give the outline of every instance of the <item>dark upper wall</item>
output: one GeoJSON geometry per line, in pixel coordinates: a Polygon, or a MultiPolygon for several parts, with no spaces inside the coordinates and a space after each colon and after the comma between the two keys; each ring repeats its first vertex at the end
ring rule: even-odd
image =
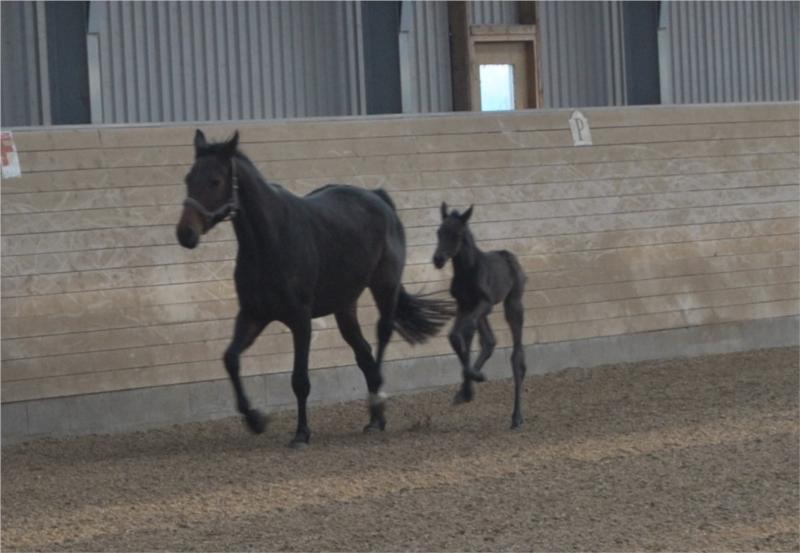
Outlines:
{"type": "Polygon", "coordinates": [[[48,65],[52,124],[81,124],[91,122],[87,63],[86,40],[89,3],[80,1],[46,2],[48,65]]]}
{"type": "Polygon", "coordinates": [[[361,3],[362,10],[366,100],[368,114],[401,113],[402,107],[398,45],[398,34],[400,23],[400,2],[365,1],[361,3]]]}
{"type": "Polygon", "coordinates": [[[0,3],[0,15],[2,38],[1,82],[2,110],[2,123],[3,127],[16,126],[41,125],[49,122],[49,112],[43,113],[45,106],[42,101],[41,58],[39,51],[40,38],[45,36],[44,32],[40,33],[38,12],[43,11],[40,4],[32,2],[4,1],[0,3]]]}

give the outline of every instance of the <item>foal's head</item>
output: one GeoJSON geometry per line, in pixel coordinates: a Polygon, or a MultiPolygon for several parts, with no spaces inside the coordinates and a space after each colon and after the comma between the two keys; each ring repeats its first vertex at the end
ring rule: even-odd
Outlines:
{"type": "Polygon", "coordinates": [[[234,158],[239,140],[238,130],[229,141],[218,143],[208,143],[202,131],[197,130],[194,138],[195,162],[185,178],[187,193],[181,217],[177,225],[176,232],[179,243],[186,248],[194,248],[198,244],[200,236],[208,231],[219,222],[229,216],[234,217],[238,207],[238,193],[236,183],[236,166],[234,158]]]}
{"type": "Polygon", "coordinates": [[[472,205],[463,213],[460,214],[456,209],[448,213],[446,202],[442,202],[440,209],[441,212],[442,222],[437,232],[438,240],[437,248],[433,257],[433,263],[438,268],[442,268],[448,260],[456,256],[462,246],[464,237],[467,231],[467,223],[472,213],[473,209],[472,205]]]}

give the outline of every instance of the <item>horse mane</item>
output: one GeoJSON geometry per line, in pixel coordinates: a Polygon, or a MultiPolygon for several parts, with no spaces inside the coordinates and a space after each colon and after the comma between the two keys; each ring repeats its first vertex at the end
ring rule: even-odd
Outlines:
{"type": "MultiPolygon", "coordinates": [[[[237,148],[234,154],[234,157],[250,175],[256,182],[266,187],[274,187],[282,190],[286,190],[281,185],[267,181],[249,157],[237,148]]],[[[226,140],[219,142],[209,142],[196,148],[196,158],[213,156],[220,157],[227,157],[229,154],[226,140]]]]}

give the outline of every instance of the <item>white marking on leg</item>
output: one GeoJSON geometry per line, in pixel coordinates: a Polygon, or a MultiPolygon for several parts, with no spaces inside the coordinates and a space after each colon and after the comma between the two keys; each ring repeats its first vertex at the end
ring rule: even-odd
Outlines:
{"type": "Polygon", "coordinates": [[[384,403],[387,397],[386,393],[381,391],[376,394],[370,393],[368,395],[368,401],[370,406],[378,406],[384,403]]]}

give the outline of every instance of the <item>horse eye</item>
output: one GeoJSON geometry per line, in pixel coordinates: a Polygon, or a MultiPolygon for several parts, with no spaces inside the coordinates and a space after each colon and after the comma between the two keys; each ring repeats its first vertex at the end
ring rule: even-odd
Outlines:
{"type": "Polygon", "coordinates": [[[222,184],[222,180],[218,178],[217,178],[210,180],[210,186],[213,187],[218,187],[222,184]]]}

